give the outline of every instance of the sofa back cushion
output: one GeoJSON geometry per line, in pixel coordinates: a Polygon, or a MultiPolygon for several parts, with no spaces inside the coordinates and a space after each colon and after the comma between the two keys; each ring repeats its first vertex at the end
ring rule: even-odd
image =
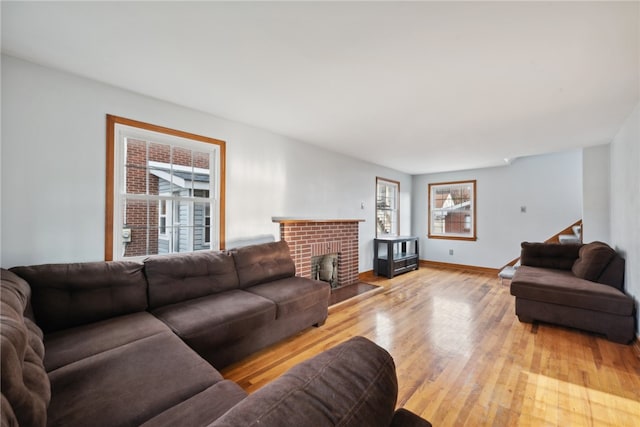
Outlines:
{"type": "Polygon", "coordinates": [[[616,254],[607,266],[600,275],[597,280],[598,283],[605,284],[616,288],[623,292],[624,292],[625,263],[625,260],[620,255],[616,254]]]}
{"type": "Polygon", "coordinates": [[[295,276],[295,265],[291,257],[288,245],[284,240],[276,242],[254,245],[232,250],[231,253],[235,261],[236,268],[241,288],[244,288],[267,282],[285,278],[295,276]]]}
{"type": "Polygon", "coordinates": [[[580,250],[579,257],[575,262],[572,268],[573,274],[577,277],[587,280],[609,285],[623,291],[624,287],[624,273],[625,263],[624,259],[619,256],[616,251],[605,243],[596,241],[585,245],[580,250]]]}
{"type": "Polygon", "coordinates": [[[36,321],[45,333],[51,332],[140,311],[147,309],[147,284],[142,270],[144,266],[140,263],[125,261],[52,264],[12,268],[11,271],[26,280],[31,285],[33,310],[36,321]]]}
{"type": "Polygon", "coordinates": [[[571,270],[575,261],[578,257],[581,244],[576,244],[538,243],[521,242],[521,264],[526,266],[566,270],[571,270]]]}
{"type": "Polygon", "coordinates": [[[576,277],[595,282],[616,254],[616,252],[606,244],[601,242],[593,242],[583,245],[580,249],[578,258],[574,263],[571,270],[576,277]]]}
{"type": "Polygon", "coordinates": [[[28,284],[10,271],[1,269],[0,309],[0,352],[2,415],[2,425],[45,426],[47,419],[47,408],[50,401],[50,383],[43,364],[44,350],[41,330],[28,318],[23,315],[29,303],[30,289],[28,284]]]}
{"type": "Polygon", "coordinates": [[[180,254],[160,255],[147,258],[144,262],[145,272],[149,285],[149,307],[153,309],[167,305],[224,291],[238,288],[238,279],[233,258],[226,252],[203,251],[180,254]]]}

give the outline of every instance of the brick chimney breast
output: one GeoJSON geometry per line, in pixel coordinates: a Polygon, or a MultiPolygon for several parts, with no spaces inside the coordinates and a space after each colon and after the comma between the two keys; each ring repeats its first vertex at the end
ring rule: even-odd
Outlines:
{"type": "Polygon", "coordinates": [[[272,221],[280,224],[280,238],[288,243],[296,268],[296,276],[311,278],[311,257],[334,253],[338,253],[338,287],[358,283],[359,253],[358,247],[359,237],[359,222],[364,221],[360,219],[303,219],[274,217],[272,221]]]}

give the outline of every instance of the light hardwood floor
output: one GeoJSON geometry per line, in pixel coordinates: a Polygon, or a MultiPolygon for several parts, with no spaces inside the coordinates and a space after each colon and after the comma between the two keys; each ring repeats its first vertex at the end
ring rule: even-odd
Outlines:
{"type": "Polygon", "coordinates": [[[296,364],[353,336],[363,335],[388,350],[395,360],[399,385],[398,406],[407,408],[429,420],[436,426],[622,426],[640,426],[640,351],[637,345],[621,345],[592,334],[549,325],[520,323],[514,313],[514,302],[507,283],[501,284],[495,275],[427,267],[389,280],[370,276],[364,280],[382,286],[383,290],[370,297],[332,307],[326,324],[319,328],[311,328],[223,370],[222,374],[252,392],[271,381],[296,364]]]}

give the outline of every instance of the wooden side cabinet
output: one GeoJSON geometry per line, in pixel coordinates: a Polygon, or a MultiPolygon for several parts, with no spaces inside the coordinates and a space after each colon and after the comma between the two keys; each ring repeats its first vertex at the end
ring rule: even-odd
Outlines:
{"type": "Polygon", "coordinates": [[[390,237],[383,237],[374,239],[374,274],[392,278],[396,275],[409,271],[416,270],[419,268],[419,249],[418,238],[413,236],[394,236],[390,237]]]}

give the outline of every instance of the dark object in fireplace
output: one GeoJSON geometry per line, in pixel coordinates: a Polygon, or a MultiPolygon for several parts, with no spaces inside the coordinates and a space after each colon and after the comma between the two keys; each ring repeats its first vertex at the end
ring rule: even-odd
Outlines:
{"type": "Polygon", "coordinates": [[[338,277],[338,253],[332,253],[319,256],[312,257],[312,265],[311,270],[313,279],[324,281],[329,283],[333,289],[339,285],[337,281],[338,277]]]}

